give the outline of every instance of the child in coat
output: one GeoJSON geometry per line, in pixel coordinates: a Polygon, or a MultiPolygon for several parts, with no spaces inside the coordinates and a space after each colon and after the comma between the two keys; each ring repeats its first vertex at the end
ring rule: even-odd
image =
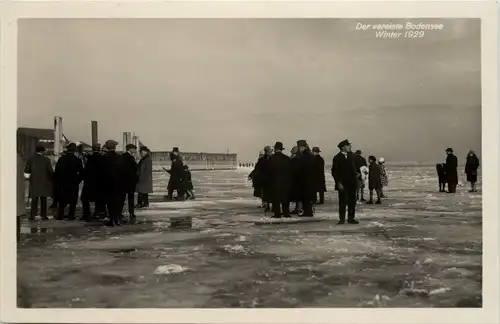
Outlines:
{"type": "Polygon", "coordinates": [[[192,181],[191,172],[188,165],[184,165],[184,174],[182,184],[183,188],[188,199],[195,199],[195,196],[193,190],[193,186],[192,181]]]}
{"type": "Polygon", "coordinates": [[[445,187],[447,182],[445,168],[445,164],[443,163],[440,163],[436,164],[436,169],[438,174],[439,188],[439,192],[446,192],[445,187]]]}
{"type": "Polygon", "coordinates": [[[368,179],[370,198],[367,204],[373,204],[373,191],[375,191],[377,195],[377,199],[376,204],[381,204],[382,181],[382,176],[380,166],[378,165],[374,156],[369,156],[369,172],[368,179]]]}

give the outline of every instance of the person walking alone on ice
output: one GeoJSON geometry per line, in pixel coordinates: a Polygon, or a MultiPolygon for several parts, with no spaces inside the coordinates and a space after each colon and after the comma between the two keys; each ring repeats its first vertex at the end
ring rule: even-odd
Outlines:
{"type": "Polygon", "coordinates": [[[466,161],[465,172],[467,177],[467,181],[470,182],[471,188],[472,189],[468,192],[477,192],[476,186],[477,178],[477,171],[480,165],[479,159],[478,158],[473,150],[470,150],[467,156],[466,161]]]}
{"type": "Polygon", "coordinates": [[[359,176],[357,180],[357,186],[356,199],[363,202],[365,201],[364,196],[365,182],[366,178],[366,174],[367,174],[365,169],[367,165],[366,159],[362,156],[362,151],[360,150],[356,150],[353,157],[357,172],[358,172],[359,176]]]}
{"type": "Polygon", "coordinates": [[[122,212],[126,199],[127,201],[129,217],[129,222],[133,223],[136,219],[135,212],[135,207],[134,196],[136,188],[138,177],[138,171],[137,164],[135,158],[137,151],[137,147],[133,144],[126,144],[126,152],[123,153],[121,158],[122,166],[123,180],[122,195],[120,213],[122,212]]]}
{"type": "Polygon", "coordinates": [[[138,164],[138,181],[136,186],[137,196],[137,204],[136,208],[145,208],[149,207],[149,194],[153,192],[153,179],[152,160],[151,155],[149,149],[145,146],[140,147],[140,152],[141,158],[138,164]]]}
{"type": "Polygon", "coordinates": [[[317,171],[315,159],[311,152],[307,143],[305,140],[298,140],[297,144],[300,154],[299,159],[297,179],[298,191],[299,195],[298,197],[303,209],[301,214],[298,216],[305,217],[313,217],[314,212],[313,210],[313,206],[316,200],[316,188],[315,178],[317,171]]]}
{"type": "Polygon", "coordinates": [[[92,153],[87,157],[83,173],[83,180],[84,182],[81,197],[83,212],[83,219],[86,221],[91,221],[92,217],[90,209],[90,203],[93,202],[95,203],[94,217],[97,217],[100,213],[104,213],[105,203],[102,198],[103,196],[101,184],[102,172],[102,156],[100,153],[100,144],[95,144],[92,148],[92,153]]]}
{"type": "Polygon", "coordinates": [[[380,173],[382,186],[381,187],[380,194],[381,198],[387,198],[387,197],[384,192],[384,187],[387,187],[388,185],[388,177],[385,166],[385,159],[382,157],[380,157],[378,161],[379,163],[380,173]]]}
{"type": "Polygon", "coordinates": [[[274,154],[270,157],[269,164],[270,193],[272,204],[273,214],[272,218],[290,217],[290,212],[289,208],[290,204],[291,180],[292,167],[290,158],[281,152],[285,149],[282,142],[276,142],[274,146],[274,154]]]}
{"type": "Polygon", "coordinates": [[[313,147],[312,152],[314,156],[316,164],[315,171],[316,169],[315,183],[317,194],[320,198],[315,203],[320,205],[324,204],[324,196],[326,191],[325,168],[325,160],[321,157],[320,153],[321,151],[319,147],[313,147]]]}
{"type": "Polygon", "coordinates": [[[81,159],[76,156],[77,147],[75,143],[70,143],[67,148],[67,153],[60,157],[56,164],[55,171],[55,181],[57,182],[59,202],[58,207],[57,219],[62,220],[66,217],[69,220],[75,220],[76,206],[78,201],[79,191],[79,185],[83,178],[83,165],[81,159]],[[69,212],[67,217],[64,216],[66,205],[69,205],[69,212]]]}
{"type": "Polygon", "coordinates": [[[366,204],[373,204],[373,191],[375,191],[377,195],[377,199],[376,204],[381,204],[382,181],[381,171],[381,167],[377,163],[377,159],[373,156],[369,156],[369,172],[368,176],[369,188],[369,196],[370,194],[369,200],[366,204]]]}
{"type": "Polygon", "coordinates": [[[453,149],[451,148],[447,148],[446,151],[447,156],[445,164],[446,173],[448,186],[448,193],[454,193],[456,192],[456,188],[458,184],[458,173],[457,169],[458,165],[458,159],[453,153],[453,149]]]}
{"type": "Polygon", "coordinates": [[[106,226],[120,226],[120,218],[122,205],[123,187],[124,187],[121,157],[115,150],[118,143],[113,140],[106,141],[104,149],[105,153],[102,159],[103,177],[102,181],[103,191],[105,195],[106,206],[108,211],[109,221],[106,226]]]}
{"type": "Polygon", "coordinates": [[[338,224],[345,224],[346,210],[347,210],[347,222],[350,224],[357,224],[359,223],[355,218],[357,180],[358,176],[352,152],[351,151],[351,145],[347,139],[339,143],[338,147],[340,151],[333,159],[331,172],[335,182],[335,188],[338,192],[339,202],[339,220],[338,224]]]}
{"type": "Polygon", "coordinates": [[[36,154],[27,161],[24,170],[25,177],[29,178],[29,197],[31,197],[31,207],[29,221],[34,221],[38,211],[38,201],[40,201],[40,215],[43,220],[48,220],[47,214],[48,210],[47,203],[47,197],[53,196],[53,171],[50,159],[44,155],[45,147],[41,145],[36,145],[36,154]]]}

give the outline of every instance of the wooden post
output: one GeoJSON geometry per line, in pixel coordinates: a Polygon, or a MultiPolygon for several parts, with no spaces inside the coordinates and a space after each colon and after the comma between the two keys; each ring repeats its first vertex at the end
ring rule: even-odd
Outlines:
{"type": "Polygon", "coordinates": [[[125,152],[127,143],[127,133],[125,132],[123,132],[122,147],[122,151],[125,152]]]}
{"type": "Polygon", "coordinates": [[[91,130],[92,146],[95,146],[97,143],[98,145],[98,122],[96,121],[91,121],[91,130]]]}
{"type": "Polygon", "coordinates": [[[127,132],[127,137],[126,144],[128,144],[132,143],[131,133],[129,132],[127,132]]]}
{"type": "Polygon", "coordinates": [[[54,117],[54,157],[55,161],[57,161],[63,151],[63,142],[62,117],[58,116],[54,117]]]}

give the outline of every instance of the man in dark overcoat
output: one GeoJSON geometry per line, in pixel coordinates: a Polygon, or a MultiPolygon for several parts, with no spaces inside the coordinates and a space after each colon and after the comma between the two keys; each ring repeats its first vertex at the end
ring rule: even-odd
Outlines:
{"type": "Polygon", "coordinates": [[[87,156],[83,174],[83,182],[84,180],[81,197],[83,212],[83,216],[86,221],[90,221],[92,218],[90,207],[91,202],[95,203],[94,218],[100,213],[104,213],[105,204],[101,185],[102,181],[102,159],[101,148],[99,144],[95,144],[92,148],[92,153],[87,156]]]}
{"type": "Polygon", "coordinates": [[[136,191],[138,194],[137,205],[136,207],[140,208],[149,207],[149,194],[153,192],[153,171],[152,158],[149,150],[146,146],[142,146],[140,149],[141,158],[138,164],[138,182],[136,186],[136,191]]]}
{"type": "Polygon", "coordinates": [[[339,202],[339,220],[338,224],[344,224],[346,215],[346,208],[348,212],[347,216],[349,224],[357,224],[359,223],[355,218],[357,179],[358,175],[355,164],[353,155],[351,151],[351,143],[346,139],[339,143],[338,147],[340,151],[333,159],[331,172],[335,182],[335,188],[338,192],[339,202]]]}
{"type": "Polygon", "coordinates": [[[79,193],[79,185],[83,177],[83,166],[80,159],[76,155],[77,148],[75,143],[70,143],[67,147],[67,152],[58,159],[55,169],[55,180],[57,184],[59,201],[57,217],[58,220],[63,220],[65,217],[64,213],[67,205],[69,205],[69,211],[66,218],[69,220],[75,220],[76,207],[79,193]]]}
{"type": "Polygon", "coordinates": [[[138,178],[138,172],[137,165],[135,157],[137,153],[137,147],[133,144],[126,144],[126,151],[122,154],[121,163],[122,173],[123,179],[122,196],[120,212],[122,211],[126,200],[128,204],[129,220],[131,222],[135,221],[136,218],[134,208],[135,210],[134,198],[136,186],[138,178]]]}
{"type": "Polygon", "coordinates": [[[324,204],[324,195],[326,191],[325,166],[325,160],[321,157],[320,153],[321,151],[319,147],[313,147],[312,152],[314,156],[316,164],[315,171],[315,181],[316,191],[319,198],[316,203],[319,204],[324,204]]]}
{"type": "Polygon", "coordinates": [[[183,177],[184,172],[183,163],[179,151],[174,149],[170,154],[171,162],[171,169],[166,171],[170,174],[170,176],[167,188],[167,200],[173,200],[173,192],[176,191],[178,200],[184,200],[184,193],[182,189],[181,184],[183,177]]]}
{"type": "Polygon", "coordinates": [[[295,209],[290,213],[295,214],[299,214],[301,208],[299,200],[299,195],[300,187],[298,183],[299,178],[300,158],[299,160],[300,154],[297,146],[295,146],[290,151],[291,155],[290,160],[291,158],[291,186],[290,195],[291,193],[290,201],[295,203],[295,209]]]}
{"type": "Polygon", "coordinates": [[[47,197],[53,196],[53,171],[50,159],[45,156],[44,157],[45,147],[41,145],[36,145],[36,154],[28,160],[25,166],[24,173],[29,176],[29,195],[31,198],[31,208],[29,220],[34,220],[38,211],[38,201],[40,201],[40,215],[43,220],[48,220],[47,213],[47,197]]]}
{"type": "Polygon", "coordinates": [[[122,209],[123,185],[124,187],[121,157],[116,151],[117,142],[113,140],[107,140],[104,146],[104,150],[105,152],[102,158],[102,186],[106,205],[109,215],[109,219],[108,226],[116,226],[120,225],[120,218],[122,209]]]}
{"type": "Polygon", "coordinates": [[[282,216],[286,217],[290,217],[290,212],[289,207],[290,203],[291,183],[291,179],[292,167],[290,158],[284,154],[282,152],[284,148],[282,142],[276,142],[274,146],[274,153],[269,160],[269,171],[270,193],[273,211],[273,218],[281,218],[282,216]]]}
{"type": "Polygon", "coordinates": [[[317,172],[316,162],[314,157],[310,150],[306,140],[298,140],[297,144],[300,154],[298,158],[297,182],[298,190],[298,195],[299,201],[302,205],[302,213],[298,216],[309,217],[313,217],[313,205],[316,200],[317,189],[315,179],[317,172]]]}
{"type": "Polygon", "coordinates": [[[260,156],[255,166],[255,180],[260,190],[260,196],[262,200],[265,212],[272,210],[270,205],[271,201],[270,174],[269,176],[270,168],[269,164],[272,154],[272,150],[270,146],[266,146],[264,149],[264,155],[260,156]]]}
{"type": "Polygon", "coordinates": [[[456,188],[458,184],[458,173],[457,169],[458,165],[458,159],[453,153],[453,149],[451,148],[447,148],[446,151],[447,156],[445,164],[446,173],[448,186],[448,193],[454,193],[456,192],[456,188]]]}

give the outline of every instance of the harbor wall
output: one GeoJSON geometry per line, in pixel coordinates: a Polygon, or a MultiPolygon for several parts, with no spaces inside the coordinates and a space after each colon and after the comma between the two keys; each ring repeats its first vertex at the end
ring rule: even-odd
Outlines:
{"type": "MultiPolygon", "coordinates": [[[[231,153],[208,153],[182,152],[181,154],[184,164],[189,166],[191,170],[228,170],[237,168],[237,154],[231,153]]],[[[153,163],[153,171],[163,171],[163,168],[169,169],[171,162],[169,157],[171,152],[169,151],[163,151],[161,152],[151,152],[153,163]]]]}

